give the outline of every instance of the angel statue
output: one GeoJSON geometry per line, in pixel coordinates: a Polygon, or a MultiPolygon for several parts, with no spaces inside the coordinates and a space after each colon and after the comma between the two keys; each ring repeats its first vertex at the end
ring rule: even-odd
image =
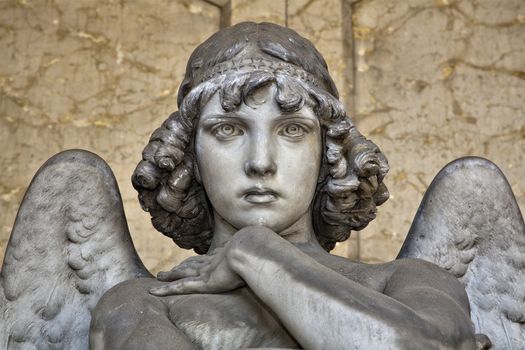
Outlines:
{"type": "Polygon", "coordinates": [[[311,43],[292,30],[274,24],[246,22],[218,31],[192,53],[178,95],[178,109],[153,133],[131,178],[143,209],[151,214],[153,226],[181,246],[200,253],[154,278],[141,263],[130,238],[117,185],[107,164],[93,153],[78,150],[62,152],[48,160],[36,174],[21,205],[6,252],[0,279],[0,347],[11,349],[326,349],[489,349],[523,349],[525,345],[525,224],[509,185],[497,166],[482,158],[463,158],[446,166],[429,187],[397,260],[382,264],[365,264],[329,254],[335,243],[346,240],[352,230],[361,230],[375,217],[376,208],[390,196],[383,182],[389,163],[376,145],[361,135],[344,110],[324,59],[311,43]]]}

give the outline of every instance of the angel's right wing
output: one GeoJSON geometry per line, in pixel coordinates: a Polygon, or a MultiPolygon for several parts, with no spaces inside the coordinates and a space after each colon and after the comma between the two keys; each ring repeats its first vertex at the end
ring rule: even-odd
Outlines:
{"type": "Polygon", "coordinates": [[[28,189],[19,210],[6,252],[0,276],[0,349],[87,349],[89,327],[92,309],[107,290],[120,282],[131,278],[149,275],[135,251],[129,233],[117,184],[111,171],[105,162],[94,154],[86,151],[74,150],[60,153],[47,161],[39,170],[28,189]]]}
{"type": "Polygon", "coordinates": [[[464,285],[470,300],[471,310],[471,317],[477,332],[488,335],[495,349],[525,349],[525,226],[524,221],[509,184],[500,170],[491,162],[481,158],[469,157],[457,160],[446,166],[436,177],[425,194],[408,235],[398,257],[420,258],[434,263],[455,275],[464,285]]]}

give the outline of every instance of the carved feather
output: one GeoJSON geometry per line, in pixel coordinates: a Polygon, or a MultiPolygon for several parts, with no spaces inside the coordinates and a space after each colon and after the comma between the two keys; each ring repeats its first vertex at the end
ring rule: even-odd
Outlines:
{"type": "Polygon", "coordinates": [[[502,172],[491,162],[481,158],[469,157],[460,159],[449,164],[440,172],[427,190],[398,258],[407,257],[421,258],[432,262],[448,270],[463,282],[469,297],[471,308],[471,317],[477,332],[488,335],[493,345],[493,349],[523,349],[525,345],[525,225],[521,213],[511,189],[502,172]]]}
{"type": "Polygon", "coordinates": [[[43,349],[87,349],[89,326],[91,317],[90,313],[104,292],[120,282],[135,277],[149,275],[135,251],[129,233],[117,184],[107,164],[95,154],[85,151],[73,150],[57,154],[43,165],[33,179],[21,204],[6,252],[0,278],[0,348],[43,349]]]}

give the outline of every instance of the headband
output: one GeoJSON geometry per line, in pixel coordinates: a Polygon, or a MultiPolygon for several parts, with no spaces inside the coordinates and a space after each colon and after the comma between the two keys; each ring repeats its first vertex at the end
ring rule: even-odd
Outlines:
{"type": "Polygon", "coordinates": [[[253,58],[234,59],[220,63],[202,72],[196,72],[194,79],[197,85],[201,83],[231,72],[244,73],[259,71],[276,73],[280,73],[296,77],[315,86],[326,89],[325,85],[316,77],[298,66],[293,64],[278,60],[273,60],[262,57],[255,57],[253,58]]]}

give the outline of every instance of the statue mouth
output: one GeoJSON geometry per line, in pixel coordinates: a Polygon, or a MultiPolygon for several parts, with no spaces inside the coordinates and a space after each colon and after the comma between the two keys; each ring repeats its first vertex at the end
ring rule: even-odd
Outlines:
{"type": "Polygon", "coordinates": [[[243,195],[243,199],[250,203],[255,204],[268,204],[273,202],[277,200],[279,196],[276,192],[270,189],[255,187],[247,190],[243,195]]]}

